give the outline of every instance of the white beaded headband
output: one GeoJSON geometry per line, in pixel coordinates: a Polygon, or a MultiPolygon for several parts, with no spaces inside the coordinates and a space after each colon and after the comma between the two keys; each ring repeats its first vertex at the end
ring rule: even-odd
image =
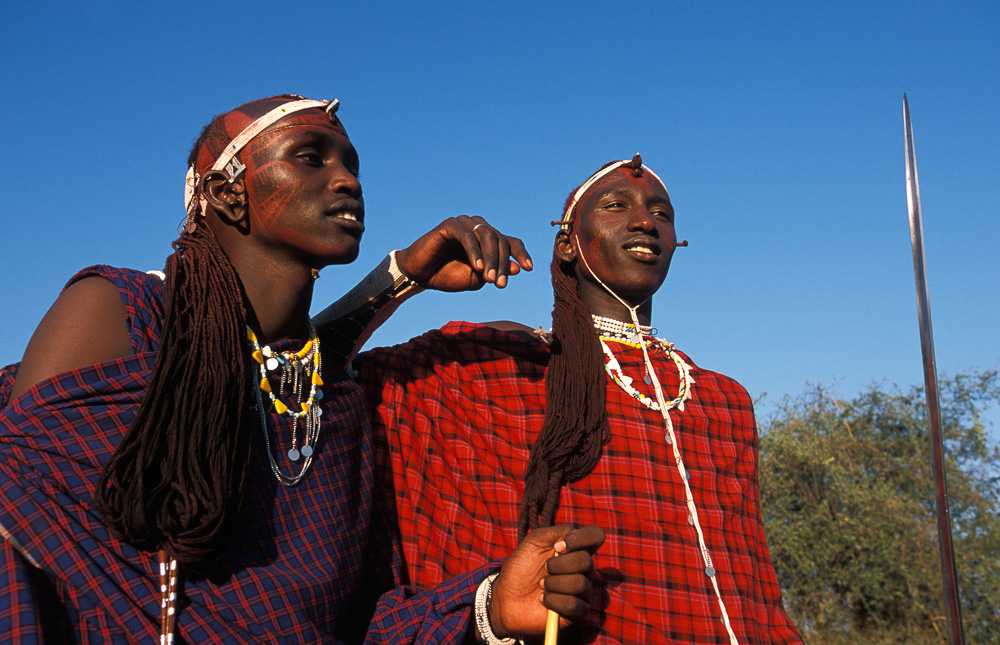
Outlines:
{"type": "MultiPolygon", "coordinates": [[[[579,187],[575,192],[568,206],[565,211],[560,223],[563,230],[568,229],[571,223],[574,210],[578,202],[586,192],[595,182],[617,169],[632,163],[638,157],[641,163],[641,158],[638,154],[631,160],[623,160],[615,162],[598,171],[579,187]]],[[[640,168],[654,177],[661,185],[665,191],[667,190],[663,181],[657,174],[645,165],[643,163],[640,168]]]]}
{"type": "MultiPolygon", "coordinates": [[[[328,114],[333,115],[339,107],[339,98],[332,101],[321,100],[301,99],[295,101],[285,102],[258,118],[241,131],[226,147],[209,170],[216,171],[225,170],[229,176],[229,182],[234,181],[246,168],[235,155],[265,129],[282,118],[293,113],[312,108],[324,108],[328,114]]],[[[185,208],[189,216],[194,212],[196,203],[195,196],[195,189],[200,178],[193,164],[188,168],[185,180],[185,208]]]]}

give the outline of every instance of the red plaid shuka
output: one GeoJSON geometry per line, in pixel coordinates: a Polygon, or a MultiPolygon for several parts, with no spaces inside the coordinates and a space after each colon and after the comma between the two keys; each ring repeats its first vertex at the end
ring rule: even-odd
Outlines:
{"type": "MultiPolygon", "coordinates": [[[[405,588],[391,589],[399,579],[398,554],[376,481],[370,427],[361,390],[342,373],[324,372],[323,427],[312,468],[296,487],[284,487],[271,474],[259,424],[246,429],[253,433],[254,455],[247,477],[243,511],[219,577],[184,583],[178,627],[179,643],[459,643],[467,632],[475,589],[485,573],[482,569],[415,595],[405,588]]],[[[0,573],[0,641],[7,643],[159,643],[159,593],[156,555],[137,550],[110,537],[92,503],[97,476],[135,415],[146,386],[160,338],[162,284],[158,279],[132,270],[94,267],[75,276],[99,275],[115,282],[126,306],[134,355],[63,374],[43,381],[15,400],[8,401],[16,367],[0,369],[0,573]]],[[[270,432],[289,433],[288,416],[269,415],[270,432]]]]}
{"type": "MultiPolygon", "coordinates": [[[[529,449],[543,422],[545,406],[544,377],[549,354],[546,345],[471,323],[452,323],[400,346],[373,350],[358,358],[359,380],[373,406],[376,435],[382,444],[379,465],[395,498],[410,579],[415,585],[433,585],[457,573],[504,555],[516,546],[516,525],[529,449]]],[[[595,557],[600,579],[591,620],[560,636],[560,643],[730,643],[700,554],[660,412],[645,408],[608,378],[607,407],[613,436],[594,473],[563,488],[555,521],[603,527],[608,539],[595,557]]],[[[760,513],[757,477],[757,437],[751,399],[733,379],[697,367],[693,366],[693,400],[671,414],[726,607],[740,644],[801,643],[801,639],[783,610],[780,590],[769,557],[760,513]]],[[[644,389],[642,350],[611,343],[625,374],[636,376],[635,388],[644,389]]],[[[662,353],[650,350],[668,401],[676,395],[679,382],[676,366],[662,353]]]]}

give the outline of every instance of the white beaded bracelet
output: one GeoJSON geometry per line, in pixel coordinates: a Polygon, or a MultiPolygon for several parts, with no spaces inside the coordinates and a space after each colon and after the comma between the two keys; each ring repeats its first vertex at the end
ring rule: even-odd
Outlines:
{"type": "Polygon", "coordinates": [[[479,586],[476,593],[474,609],[476,623],[479,634],[487,645],[525,645],[523,640],[512,638],[498,638],[493,631],[489,619],[489,608],[492,595],[492,585],[499,573],[494,573],[486,578],[479,586]]]}

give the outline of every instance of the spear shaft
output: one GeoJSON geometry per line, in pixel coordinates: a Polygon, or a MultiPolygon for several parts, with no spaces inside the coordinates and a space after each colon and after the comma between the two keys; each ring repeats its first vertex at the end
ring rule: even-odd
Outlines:
{"type": "Polygon", "coordinates": [[[960,645],[964,643],[955,563],[949,514],[940,417],[940,406],[924,253],[924,246],[919,187],[911,121],[907,98],[904,92],[903,103],[905,139],[907,199],[916,285],[928,422],[935,490],[939,548],[946,608],[949,645],[960,645]]]}

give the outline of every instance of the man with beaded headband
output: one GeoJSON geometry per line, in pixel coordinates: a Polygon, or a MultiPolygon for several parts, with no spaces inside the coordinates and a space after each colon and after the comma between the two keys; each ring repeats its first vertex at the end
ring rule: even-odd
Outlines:
{"type": "MultiPolygon", "coordinates": [[[[391,516],[376,485],[371,430],[360,390],[342,370],[345,351],[321,341],[308,320],[314,279],[320,268],[354,261],[365,225],[358,156],[330,102],[282,96],[246,104],[213,120],[193,147],[185,189],[186,222],[163,275],[97,265],[76,274],[39,325],[20,364],[0,369],[0,633],[6,642],[173,642],[176,634],[189,643],[452,642],[483,632],[473,617],[473,605],[500,561],[464,571],[420,593],[406,587],[391,516]]],[[[519,615],[510,632],[541,633],[547,607],[573,617],[583,611],[590,590],[579,586],[602,539],[600,531],[562,526],[523,544],[503,562],[494,603],[483,602],[479,617],[519,615]],[[554,550],[567,554],[546,567],[554,550]]],[[[449,218],[408,248],[392,254],[381,267],[398,302],[421,286],[457,291],[504,283],[530,261],[519,240],[503,236],[479,218],[449,218]]]]}
{"type": "Polygon", "coordinates": [[[371,350],[353,363],[374,410],[376,433],[383,444],[381,470],[398,514],[407,566],[414,584],[434,585],[472,564],[487,562],[554,520],[604,527],[608,538],[596,560],[598,577],[591,615],[560,634],[560,642],[607,643],[800,643],[800,636],[785,614],[763,531],[757,483],[757,439],[751,399],[734,380],[701,368],[651,329],[652,297],[666,278],[676,241],[674,210],[663,182],[636,157],[607,164],[568,197],[557,233],[551,270],[556,297],[550,334],[514,323],[453,323],[396,347],[371,350]]]}

